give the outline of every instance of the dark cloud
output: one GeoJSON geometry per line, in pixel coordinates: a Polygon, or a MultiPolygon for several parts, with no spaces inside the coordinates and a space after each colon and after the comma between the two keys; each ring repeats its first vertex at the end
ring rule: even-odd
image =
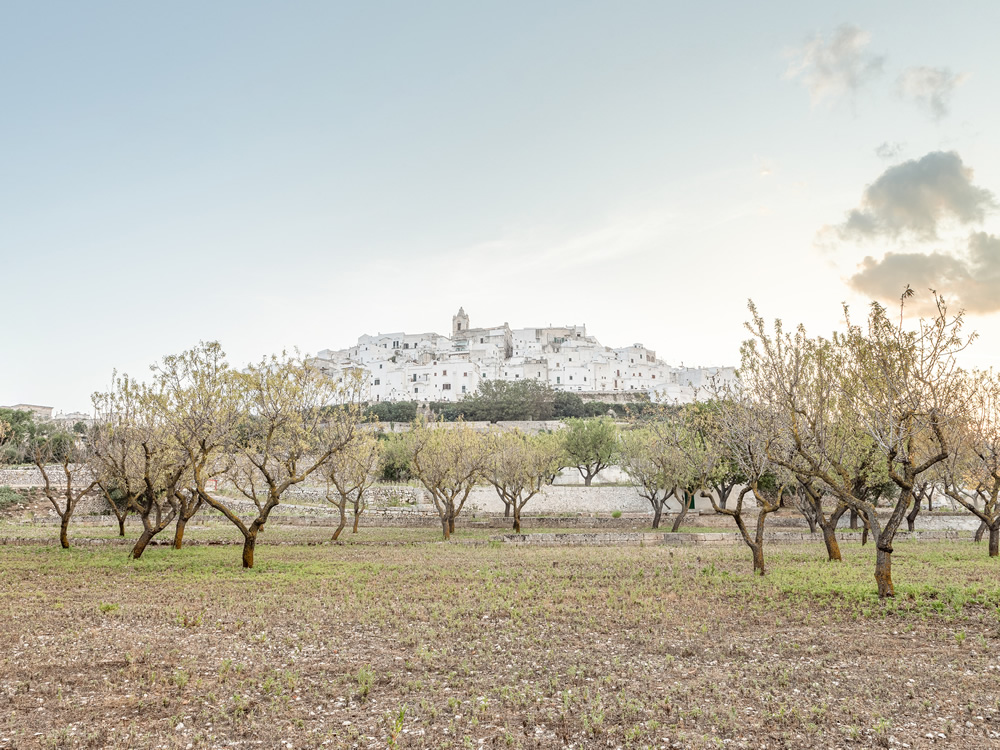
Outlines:
{"type": "Polygon", "coordinates": [[[787,78],[799,81],[809,92],[813,105],[825,100],[835,100],[847,94],[853,94],[865,83],[882,72],[884,57],[872,55],[868,50],[870,34],[854,25],[846,24],[839,27],[828,41],[818,35],[790,53],[790,62],[785,74],[787,78]]]}
{"type": "MultiPolygon", "coordinates": [[[[907,284],[916,290],[933,289],[946,296],[953,304],[974,314],[985,314],[1000,311],[1000,238],[986,233],[974,233],[969,239],[967,252],[961,257],[939,252],[925,253],[901,253],[889,252],[880,260],[870,257],[865,258],[858,271],[848,282],[852,288],[870,297],[889,302],[897,301],[907,284]]],[[[916,299],[916,307],[929,301],[916,299]]]]}
{"type": "Polygon", "coordinates": [[[904,98],[911,99],[924,109],[935,120],[940,120],[948,114],[951,97],[957,87],[963,83],[967,76],[963,74],[956,74],[946,68],[935,68],[920,66],[906,69],[897,80],[897,89],[904,98]]]}
{"type": "Polygon", "coordinates": [[[886,141],[876,147],[875,152],[878,157],[885,160],[892,160],[899,156],[902,152],[904,147],[902,143],[886,141]]]}
{"type": "Polygon", "coordinates": [[[987,211],[995,205],[993,196],[988,190],[972,185],[973,173],[955,152],[932,152],[917,160],[909,160],[889,168],[865,190],[860,207],[849,212],[846,221],[838,228],[841,239],[856,240],[875,238],[897,238],[906,234],[925,241],[936,238],[939,225],[946,220],[966,224],[983,221],[987,211]]]}

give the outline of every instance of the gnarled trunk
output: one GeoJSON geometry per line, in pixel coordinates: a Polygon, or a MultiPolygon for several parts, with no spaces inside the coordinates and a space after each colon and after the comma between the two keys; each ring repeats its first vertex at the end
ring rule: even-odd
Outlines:
{"type": "Polygon", "coordinates": [[[894,589],[891,577],[891,560],[892,548],[879,543],[877,549],[875,576],[878,590],[878,597],[883,598],[894,597],[894,589]]]}
{"type": "Polygon", "coordinates": [[[653,508],[653,516],[652,529],[658,529],[660,524],[662,512],[662,503],[658,503],[654,501],[650,501],[653,508]]]}
{"type": "Polygon", "coordinates": [[[126,537],[125,528],[125,517],[118,517],[119,535],[121,537],[126,537]]]}
{"type": "Polygon", "coordinates": [[[245,539],[242,557],[242,567],[245,569],[252,569],[254,562],[254,552],[258,528],[251,527],[251,530],[245,535],[245,539]]]}
{"type": "Polygon", "coordinates": [[[183,514],[179,514],[177,518],[173,546],[174,550],[178,550],[182,548],[184,532],[186,525],[186,521],[183,514]]]}
{"type": "Polygon", "coordinates": [[[521,525],[520,512],[515,504],[513,512],[513,532],[520,534],[521,532],[521,525]]]}
{"type": "Polygon", "coordinates": [[[838,541],[836,537],[836,521],[832,523],[827,523],[822,529],[824,542],[828,553],[828,561],[842,561],[842,559],[838,541]]]}
{"type": "Polygon", "coordinates": [[[751,547],[753,555],[753,566],[754,574],[757,575],[764,576],[765,574],[763,548],[763,544],[752,544],[751,547]]]}
{"type": "Polygon", "coordinates": [[[68,540],[68,534],[69,514],[68,512],[62,516],[60,526],[60,544],[63,549],[68,549],[70,546],[68,540]]]}
{"type": "Polygon", "coordinates": [[[984,521],[981,522],[975,533],[974,540],[976,543],[980,543],[982,541],[984,534],[988,527],[984,521]]]}
{"type": "Polygon", "coordinates": [[[142,533],[135,543],[130,553],[130,557],[136,560],[140,559],[145,549],[153,535],[149,528],[144,528],[142,533]]]}
{"type": "Polygon", "coordinates": [[[681,510],[674,520],[671,529],[671,533],[676,533],[685,519],[688,508],[687,493],[683,493],[681,501],[681,510]]]}
{"type": "Polygon", "coordinates": [[[344,501],[342,501],[339,507],[340,513],[340,520],[338,526],[331,537],[331,541],[336,541],[346,525],[346,505],[344,501]]]}
{"type": "Polygon", "coordinates": [[[995,523],[989,530],[989,557],[995,557],[1000,556],[1000,523],[995,523]]]}

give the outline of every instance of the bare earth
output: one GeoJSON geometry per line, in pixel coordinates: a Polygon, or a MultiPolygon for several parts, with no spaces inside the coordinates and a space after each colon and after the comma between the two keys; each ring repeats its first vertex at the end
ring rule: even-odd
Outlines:
{"type": "MultiPolygon", "coordinates": [[[[81,545],[68,551],[45,545],[0,546],[0,748],[73,747],[110,748],[422,748],[716,748],[1000,748],[999,564],[973,543],[899,543],[893,559],[898,599],[883,605],[874,597],[873,549],[844,544],[845,563],[824,563],[822,544],[767,549],[768,577],[753,579],[746,549],[590,548],[512,548],[496,544],[444,544],[428,540],[412,544],[296,546],[260,543],[254,571],[240,570],[238,546],[194,546],[178,551],[152,547],[140,562],[127,562],[125,545],[81,545]]],[[[269,538],[287,540],[302,529],[274,529],[269,538]]],[[[403,529],[387,533],[412,541],[403,529]]]]}

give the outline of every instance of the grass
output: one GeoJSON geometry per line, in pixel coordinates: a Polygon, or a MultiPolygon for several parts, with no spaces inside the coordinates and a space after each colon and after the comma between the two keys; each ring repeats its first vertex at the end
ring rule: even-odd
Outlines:
{"type": "MultiPolygon", "coordinates": [[[[291,546],[272,542],[316,529],[275,527],[260,540],[254,571],[239,568],[239,550],[229,546],[149,549],[141,561],[128,561],[121,547],[0,546],[0,747],[215,747],[232,742],[237,747],[560,747],[713,747],[725,739],[734,747],[882,745],[891,737],[915,747],[928,731],[945,733],[954,747],[991,747],[998,699],[993,655],[1000,635],[998,564],[972,543],[898,542],[893,559],[898,599],[883,604],[874,596],[874,548],[845,543],[843,564],[825,563],[821,544],[768,548],[766,578],[753,577],[745,548],[518,548],[451,544],[291,546]]],[[[395,533],[430,534],[434,529],[391,530],[395,533]]]]}

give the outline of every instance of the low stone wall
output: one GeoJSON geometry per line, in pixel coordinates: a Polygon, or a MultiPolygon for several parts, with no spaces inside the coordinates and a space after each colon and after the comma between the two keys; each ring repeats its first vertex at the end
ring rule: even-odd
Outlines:
{"type": "MultiPolygon", "coordinates": [[[[498,541],[516,546],[716,546],[730,546],[744,543],[739,533],[650,533],[606,532],[602,533],[575,533],[571,534],[543,533],[526,535],[522,534],[507,534],[491,537],[491,541],[498,541]]],[[[785,544],[822,542],[822,535],[796,532],[765,532],[765,543],[785,544]]],[[[969,536],[955,531],[929,531],[925,532],[898,532],[895,537],[896,542],[911,540],[929,541],[954,540],[969,536]]],[[[838,540],[842,542],[861,541],[861,532],[838,533],[838,540]]]]}

